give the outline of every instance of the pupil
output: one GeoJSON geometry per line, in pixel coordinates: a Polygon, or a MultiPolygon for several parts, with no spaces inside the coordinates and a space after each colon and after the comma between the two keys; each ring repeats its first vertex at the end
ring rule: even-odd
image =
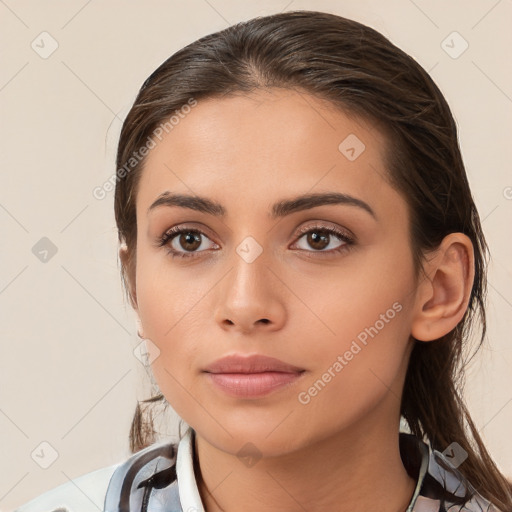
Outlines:
{"type": "MultiPolygon", "coordinates": [[[[196,244],[192,249],[197,249],[200,245],[200,238],[198,234],[194,234],[194,233],[189,232],[181,236],[185,241],[185,245],[194,243],[195,240],[196,244]]],[[[190,246],[189,249],[191,249],[190,246]]]]}
{"type": "Polygon", "coordinates": [[[312,246],[318,249],[322,249],[326,247],[328,244],[328,236],[330,235],[320,235],[316,234],[319,232],[312,232],[310,236],[311,241],[310,242],[312,246]],[[323,239],[323,244],[322,242],[323,239]]]}

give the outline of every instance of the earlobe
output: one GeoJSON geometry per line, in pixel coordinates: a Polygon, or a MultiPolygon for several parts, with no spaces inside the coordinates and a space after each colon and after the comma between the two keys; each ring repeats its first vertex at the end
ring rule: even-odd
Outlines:
{"type": "Polygon", "coordinates": [[[119,249],[119,257],[121,261],[123,272],[128,290],[128,293],[130,298],[130,302],[135,311],[139,310],[138,309],[135,282],[135,262],[132,260],[131,255],[126,245],[122,245],[119,249]]]}
{"type": "Polygon", "coordinates": [[[145,339],[145,335],[143,329],[142,323],[140,318],[137,312],[136,311],[136,315],[137,333],[140,339],[145,339]]]}
{"type": "Polygon", "coordinates": [[[440,338],[454,329],[464,316],[468,305],[474,278],[474,259],[473,246],[470,239],[462,233],[451,233],[445,237],[432,258],[426,263],[425,268],[426,277],[420,282],[416,296],[415,312],[411,329],[411,335],[416,339],[422,341],[432,341],[440,338]]]}

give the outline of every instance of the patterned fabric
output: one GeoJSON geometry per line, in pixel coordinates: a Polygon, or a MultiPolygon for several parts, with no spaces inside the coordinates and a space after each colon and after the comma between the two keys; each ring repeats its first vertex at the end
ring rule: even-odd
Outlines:
{"type": "MultiPolygon", "coordinates": [[[[194,441],[195,432],[190,426],[177,446],[167,442],[152,445],[133,455],[116,469],[111,479],[105,498],[104,512],[204,512],[193,469],[194,441]]],[[[501,512],[478,494],[470,484],[442,453],[431,449],[427,444],[410,434],[401,432],[399,440],[400,452],[404,466],[411,477],[417,481],[415,491],[406,512],[501,512]]]]}

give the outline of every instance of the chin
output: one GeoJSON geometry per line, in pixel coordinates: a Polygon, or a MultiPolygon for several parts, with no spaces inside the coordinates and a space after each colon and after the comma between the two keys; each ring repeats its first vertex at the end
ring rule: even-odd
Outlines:
{"type": "Polygon", "coordinates": [[[281,456],[299,449],[304,445],[309,444],[303,430],[299,432],[296,427],[290,429],[276,421],[274,427],[270,427],[268,423],[261,422],[253,423],[246,421],[238,424],[230,423],[223,423],[224,428],[218,426],[213,429],[194,429],[198,435],[205,439],[208,443],[225,452],[241,458],[255,459],[281,456]]]}

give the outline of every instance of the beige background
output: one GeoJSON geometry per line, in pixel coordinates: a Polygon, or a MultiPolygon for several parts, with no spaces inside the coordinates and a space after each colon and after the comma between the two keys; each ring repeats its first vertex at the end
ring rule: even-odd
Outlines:
{"type": "MultiPolygon", "coordinates": [[[[298,1],[171,0],[134,2],[88,0],[51,2],[0,0],[2,63],[0,68],[1,148],[0,228],[1,232],[0,299],[1,322],[0,397],[0,510],[6,511],[74,477],[119,462],[128,456],[128,431],[136,400],[149,397],[150,387],[145,370],[133,352],[138,344],[134,316],[124,301],[119,273],[112,193],[102,200],[95,199],[91,191],[114,173],[114,153],[121,122],[144,79],[172,53],[197,38],[254,16],[298,9],[322,10],[358,20],[379,30],[426,68],[445,94],[457,120],[467,170],[493,256],[490,278],[488,342],[470,369],[467,388],[470,411],[499,466],[512,477],[512,444],[509,437],[512,420],[511,332],[512,304],[512,174],[510,169],[512,130],[512,92],[510,64],[512,4],[511,0],[451,1],[400,0],[298,1]],[[457,59],[449,55],[441,44],[455,30],[470,45],[457,59]],[[41,442],[48,442],[58,453],[58,458],[45,470],[30,455],[41,452],[41,442]],[[42,260],[42,237],[47,237],[58,251],[42,260]],[[58,43],[58,48],[45,59],[40,54],[58,43]]],[[[175,436],[177,422],[170,417],[165,435],[175,436]]],[[[455,38],[451,52],[463,49],[464,40],[455,38]]],[[[42,445],[46,458],[52,451],[42,445]]]]}

